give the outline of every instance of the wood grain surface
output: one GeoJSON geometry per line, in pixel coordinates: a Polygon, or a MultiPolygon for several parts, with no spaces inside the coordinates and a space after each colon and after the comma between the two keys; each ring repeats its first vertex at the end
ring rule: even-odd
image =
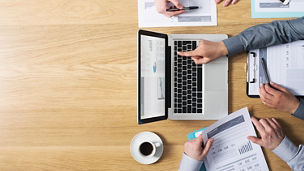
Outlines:
{"type": "MultiPolygon", "coordinates": [[[[136,45],[138,25],[137,20],[137,0],[51,0],[47,1],[41,0],[0,0],[0,7],[0,170],[16,171],[21,170],[113,170],[178,170],[183,150],[183,144],[187,139],[187,133],[211,124],[215,121],[164,121],[143,125],[137,125],[136,118],[136,84],[137,62],[136,45]],[[160,135],[164,142],[164,153],[160,161],[152,165],[142,165],[133,160],[129,151],[131,138],[141,131],[152,131],[160,135]]],[[[279,118],[284,127],[286,134],[297,144],[304,142],[304,126],[302,121],[287,114],[269,108],[263,105],[259,99],[251,99],[246,96],[246,74],[245,69],[246,53],[229,58],[229,113],[247,106],[253,115],[260,118],[271,117],[279,118]]],[[[149,30],[167,33],[223,33],[232,36],[251,26],[272,21],[274,19],[251,19],[250,0],[240,0],[239,4],[225,8],[218,4],[218,27],[190,27],[154,28],[149,30]]],[[[264,150],[267,161],[271,170],[289,170],[288,166],[270,151],[264,150]]]]}

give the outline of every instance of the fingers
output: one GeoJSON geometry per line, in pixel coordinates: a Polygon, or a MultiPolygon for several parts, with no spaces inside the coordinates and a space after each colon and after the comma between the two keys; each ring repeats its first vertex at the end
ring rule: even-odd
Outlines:
{"type": "Polygon", "coordinates": [[[263,142],[262,139],[256,137],[250,136],[247,137],[247,138],[254,143],[259,145],[262,146],[263,146],[263,142]]]}
{"type": "Polygon", "coordinates": [[[178,55],[183,56],[190,57],[195,56],[199,56],[198,52],[195,50],[191,51],[183,52],[178,52],[178,55]]]}
{"type": "Polygon", "coordinates": [[[277,130],[278,129],[278,125],[277,127],[276,123],[274,123],[274,121],[272,119],[268,118],[266,119],[269,124],[273,129],[277,130]]]}
{"type": "Polygon", "coordinates": [[[197,57],[192,57],[192,59],[195,63],[196,65],[200,64],[204,64],[208,63],[208,59],[203,57],[199,57],[195,56],[197,57]]]}
{"type": "Polygon", "coordinates": [[[271,88],[269,84],[265,84],[265,89],[267,92],[268,93],[274,96],[278,95],[280,92],[272,88],[271,88]]]}
{"type": "Polygon", "coordinates": [[[232,0],[226,0],[224,3],[224,7],[226,7],[230,4],[232,0]]]}
{"type": "Polygon", "coordinates": [[[216,4],[218,4],[224,0],[215,0],[216,4]]]}
{"type": "Polygon", "coordinates": [[[274,118],[272,118],[272,120],[276,125],[277,127],[281,129],[282,128],[278,121],[274,118]]]}
{"type": "Polygon", "coordinates": [[[271,86],[272,86],[277,89],[284,92],[289,93],[289,91],[285,88],[275,83],[271,82],[270,81],[271,86]]]}
{"type": "Polygon", "coordinates": [[[258,132],[263,133],[265,132],[265,128],[263,126],[256,118],[252,116],[251,119],[256,128],[257,128],[258,132]]]}
{"type": "Polygon", "coordinates": [[[182,4],[177,0],[169,0],[174,6],[180,9],[183,9],[184,8],[182,4]]]}
{"type": "MultiPolygon", "coordinates": [[[[265,129],[265,131],[269,133],[270,132],[273,130],[269,123],[268,123],[266,119],[260,119],[259,121],[265,129]]],[[[263,133],[260,133],[262,137],[263,137],[263,133]]]]}
{"type": "Polygon", "coordinates": [[[273,98],[273,95],[266,91],[268,90],[265,89],[265,85],[263,84],[259,89],[260,94],[261,98],[268,99],[269,99],[269,100],[273,98]]]}
{"type": "Polygon", "coordinates": [[[277,130],[281,136],[284,136],[284,132],[281,125],[279,123],[275,118],[270,119],[273,121],[273,124],[274,122],[277,127],[277,130]]]}
{"type": "Polygon", "coordinates": [[[232,3],[234,5],[240,0],[233,0],[232,3]]]}
{"type": "MultiPolygon", "coordinates": [[[[237,3],[239,0],[227,0],[225,1],[223,6],[226,7],[230,5],[232,1],[232,3],[233,5],[237,3]]],[[[216,4],[218,4],[224,0],[215,0],[216,4]]]]}
{"type": "Polygon", "coordinates": [[[168,12],[166,11],[169,7],[168,2],[171,2],[175,7],[180,9],[184,8],[182,4],[177,0],[171,0],[167,1],[159,0],[155,0],[155,2],[157,9],[158,13],[162,14],[168,17],[172,17],[173,16],[178,15],[185,12],[184,10],[176,11],[172,11],[168,12]]]}
{"type": "Polygon", "coordinates": [[[206,156],[208,153],[211,147],[213,142],[214,142],[214,139],[212,138],[210,138],[207,142],[203,151],[202,156],[206,156]]]}

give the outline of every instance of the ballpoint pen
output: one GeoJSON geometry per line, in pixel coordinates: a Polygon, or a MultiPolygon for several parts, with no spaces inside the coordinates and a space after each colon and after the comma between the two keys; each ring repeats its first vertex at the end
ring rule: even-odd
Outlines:
{"type": "Polygon", "coordinates": [[[265,77],[266,77],[267,83],[270,83],[269,75],[268,74],[266,64],[264,58],[261,58],[261,61],[264,73],[265,77]]]}
{"type": "Polygon", "coordinates": [[[184,7],[183,9],[175,8],[177,7],[173,8],[166,9],[167,12],[171,12],[183,10],[192,10],[200,8],[197,6],[190,6],[188,7],[184,7]]]}

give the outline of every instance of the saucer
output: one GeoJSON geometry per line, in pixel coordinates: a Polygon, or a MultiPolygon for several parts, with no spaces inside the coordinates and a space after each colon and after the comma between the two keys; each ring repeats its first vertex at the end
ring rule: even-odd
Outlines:
{"type": "Polygon", "coordinates": [[[150,164],[154,163],[160,159],[162,155],[163,151],[163,143],[160,137],[156,134],[152,132],[141,132],[134,136],[134,137],[131,142],[130,147],[130,151],[133,158],[138,162],[142,164],[150,164]],[[158,143],[156,142],[160,143],[160,146],[156,148],[156,152],[154,156],[148,157],[142,156],[139,151],[138,149],[141,143],[145,142],[148,141],[153,142],[158,143]]]}

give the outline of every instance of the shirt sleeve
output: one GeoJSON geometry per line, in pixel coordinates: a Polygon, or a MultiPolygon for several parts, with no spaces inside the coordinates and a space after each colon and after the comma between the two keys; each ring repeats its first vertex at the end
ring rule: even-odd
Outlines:
{"type": "Polygon", "coordinates": [[[297,108],[296,112],[292,115],[299,118],[303,120],[304,120],[304,99],[303,98],[299,98],[300,103],[298,109],[297,108]]]}
{"type": "Polygon", "coordinates": [[[286,136],[282,141],[280,145],[273,150],[273,152],[277,155],[283,160],[290,166],[292,170],[297,171],[303,171],[304,169],[304,152],[303,145],[301,145],[298,147],[293,144],[286,136]]]}
{"type": "Polygon", "coordinates": [[[182,157],[181,163],[180,166],[179,171],[199,171],[201,166],[203,162],[204,161],[200,161],[192,158],[188,156],[184,153],[182,157]]]}
{"type": "Polygon", "coordinates": [[[245,30],[238,35],[225,40],[224,41],[225,46],[226,46],[228,51],[228,55],[231,56],[241,52],[267,47],[274,45],[287,43],[295,41],[304,39],[304,17],[296,19],[290,20],[275,21],[271,23],[254,26],[245,30]]]}

